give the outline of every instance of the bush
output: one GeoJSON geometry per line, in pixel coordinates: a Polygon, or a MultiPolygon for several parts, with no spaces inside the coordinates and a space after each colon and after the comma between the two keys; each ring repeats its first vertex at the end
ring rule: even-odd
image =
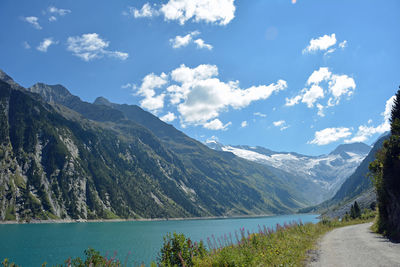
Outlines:
{"type": "Polygon", "coordinates": [[[184,234],[178,234],[174,232],[172,235],[169,232],[164,238],[164,243],[161,249],[159,257],[159,266],[193,266],[193,257],[196,256],[202,257],[206,254],[206,250],[201,240],[200,243],[193,243],[190,239],[185,237],[184,234]]]}

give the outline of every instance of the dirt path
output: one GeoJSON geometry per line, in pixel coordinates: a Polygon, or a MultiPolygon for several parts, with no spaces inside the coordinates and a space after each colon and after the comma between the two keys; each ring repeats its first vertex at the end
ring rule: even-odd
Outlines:
{"type": "Polygon", "coordinates": [[[333,266],[337,267],[342,266],[391,266],[389,267],[400,266],[400,244],[395,244],[390,242],[386,239],[374,233],[369,229],[372,223],[367,223],[339,228],[335,229],[324,236],[320,242],[319,249],[315,258],[309,265],[312,267],[320,266],[326,267],[333,266]]]}

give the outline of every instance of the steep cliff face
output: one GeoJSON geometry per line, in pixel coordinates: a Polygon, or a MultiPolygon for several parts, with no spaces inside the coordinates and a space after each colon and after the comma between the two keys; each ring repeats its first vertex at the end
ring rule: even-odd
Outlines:
{"type": "Polygon", "coordinates": [[[32,218],[42,219],[53,218],[97,218],[128,217],[152,217],[202,215],[211,214],[194,206],[194,201],[183,200],[178,196],[184,193],[177,181],[181,171],[173,167],[173,157],[161,147],[157,148],[167,157],[162,158],[138,138],[128,143],[121,140],[112,132],[90,124],[82,125],[64,118],[49,106],[20,91],[12,90],[8,84],[0,83],[1,101],[1,123],[2,127],[0,160],[1,170],[0,188],[1,202],[0,218],[21,220],[32,218]],[[177,197],[168,198],[165,192],[166,187],[176,191],[177,197]],[[162,210],[156,207],[162,205],[162,210]],[[146,167],[153,171],[147,171],[146,167]]]}
{"type": "Polygon", "coordinates": [[[71,95],[64,87],[38,84],[27,91],[9,78],[6,82],[0,81],[0,220],[21,220],[59,218],[85,219],[104,218],[146,218],[207,216],[286,213],[291,212],[304,205],[304,199],[291,183],[273,175],[267,167],[241,159],[230,153],[214,151],[178,131],[147,112],[140,110],[140,114],[149,117],[154,124],[147,127],[134,121],[127,112],[105,105],[96,105],[81,101],[78,97],[71,95]]]}

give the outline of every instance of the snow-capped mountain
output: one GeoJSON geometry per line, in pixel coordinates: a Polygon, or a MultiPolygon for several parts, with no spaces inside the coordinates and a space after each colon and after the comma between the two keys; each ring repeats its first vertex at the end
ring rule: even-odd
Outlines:
{"type": "Polygon", "coordinates": [[[351,175],[370,151],[371,147],[363,143],[344,144],[339,146],[328,155],[312,156],[303,155],[291,152],[276,152],[262,147],[242,146],[235,146],[223,145],[214,140],[209,140],[205,143],[211,148],[224,151],[231,152],[239,157],[278,169],[293,175],[293,179],[297,179],[301,178],[315,184],[320,191],[316,200],[321,201],[333,196],[343,183],[347,177],[351,175]]]}

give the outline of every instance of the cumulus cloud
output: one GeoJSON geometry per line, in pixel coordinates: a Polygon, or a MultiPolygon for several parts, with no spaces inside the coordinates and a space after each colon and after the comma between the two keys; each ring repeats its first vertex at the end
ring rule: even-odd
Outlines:
{"type": "Polygon", "coordinates": [[[28,23],[32,25],[35,29],[41,30],[42,28],[40,24],[39,25],[39,21],[38,17],[32,16],[28,16],[30,17],[24,17],[23,20],[28,23]]]}
{"type": "Polygon", "coordinates": [[[187,46],[192,43],[194,43],[198,46],[196,47],[200,49],[204,48],[210,50],[214,47],[213,46],[209,44],[206,44],[203,39],[198,39],[194,40],[193,36],[194,37],[200,34],[200,32],[198,31],[194,31],[184,36],[179,36],[179,35],[174,38],[172,38],[169,40],[172,47],[175,49],[187,46]]]}
{"type": "Polygon", "coordinates": [[[59,42],[53,41],[53,38],[45,38],[39,45],[36,49],[39,51],[43,52],[47,52],[48,49],[51,45],[56,44],[59,42]]]}
{"type": "Polygon", "coordinates": [[[248,126],[248,122],[246,121],[242,121],[241,126],[243,128],[247,127],[248,126]]]}
{"type": "Polygon", "coordinates": [[[341,127],[337,127],[339,128],[328,128],[315,132],[315,138],[307,143],[311,144],[315,144],[320,146],[322,145],[326,145],[330,143],[338,141],[340,139],[350,137],[351,133],[349,128],[341,127]]]}
{"type": "Polygon", "coordinates": [[[213,46],[210,44],[206,44],[203,39],[199,39],[201,38],[194,40],[194,43],[198,46],[196,47],[200,49],[204,48],[210,50],[212,50],[213,46]]]}
{"type": "Polygon", "coordinates": [[[191,125],[197,126],[200,125],[208,129],[219,130],[226,129],[230,124],[223,124],[218,118],[220,114],[227,111],[231,108],[236,109],[240,109],[246,107],[255,101],[264,100],[268,98],[273,94],[285,89],[287,86],[286,81],[280,80],[269,85],[262,85],[254,86],[244,89],[240,88],[238,81],[223,82],[218,77],[218,68],[214,65],[203,64],[193,68],[182,65],[172,71],[168,74],[163,73],[159,76],[152,73],[148,75],[144,78],[140,87],[136,89],[138,95],[142,96],[141,106],[154,112],[158,111],[164,107],[164,99],[167,98],[171,106],[176,108],[182,126],[191,125]],[[162,88],[157,95],[155,89],[162,88]]]}
{"type": "Polygon", "coordinates": [[[159,76],[158,76],[153,73],[147,75],[143,78],[141,86],[138,89],[137,94],[145,98],[141,100],[140,104],[142,107],[147,109],[155,113],[160,109],[164,108],[164,101],[165,95],[164,93],[157,95],[155,89],[161,88],[163,86],[168,83],[168,78],[167,74],[163,73],[159,76]]]}
{"type": "Polygon", "coordinates": [[[345,75],[332,75],[331,79],[329,82],[329,90],[331,93],[333,97],[328,101],[328,105],[335,105],[339,104],[340,98],[345,95],[350,96],[352,95],[356,87],[356,85],[354,79],[345,75]],[[333,100],[336,103],[332,103],[333,100]]]}
{"type": "Polygon", "coordinates": [[[68,37],[67,42],[67,50],[72,52],[76,56],[84,60],[85,61],[89,61],[94,59],[101,58],[105,56],[112,57],[122,60],[126,60],[129,56],[128,53],[117,51],[112,51],[105,49],[109,47],[109,42],[103,39],[96,33],[90,33],[86,34],[79,36],[68,37]]]}
{"type": "Polygon", "coordinates": [[[171,122],[175,120],[176,119],[176,115],[174,113],[170,112],[167,113],[167,114],[159,118],[163,121],[166,122],[171,122]]]}
{"type": "Polygon", "coordinates": [[[303,53],[306,53],[315,52],[319,50],[324,51],[328,50],[331,47],[335,45],[337,41],[336,39],[336,35],[334,33],[330,35],[325,35],[317,38],[315,39],[311,39],[308,46],[303,50],[303,53]]]}
{"type": "Polygon", "coordinates": [[[318,109],[318,115],[323,117],[325,108],[334,106],[339,104],[342,97],[347,96],[351,96],[356,88],[356,84],[353,78],[344,74],[340,75],[332,73],[327,67],[322,67],[313,72],[309,77],[306,84],[309,88],[302,89],[299,94],[291,98],[286,98],[285,106],[293,106],[301,102],[306,104],[308,108],[312,108],[316,105],[318,109]],[[325,98],[325,97],[329,97],[325,106],[322,104],[317,102],[325,98]]]}
{"type": "Polygon", "coordinates": [[[317,85],[323,81],[328,81],[330,78],[332,74],[327,67],[320,67],[319,70],[315,70],[310,76],[307,81],[307,85],[316,84],[318,84],[317,85]]]}
{"type": "Polygon", "coordinates": [[[149,3],[145,3],[140,10],[133,7],[128,7],[128,12],[126,11],[123,12],[124,15],[131,15],[135,18],[148,18],[152,17],[157,16],[159,15],[159,11],[151,6],[149,3]]]}
{"type": "Polygon", "coordinates": [[[313,107],[315,102],[320,98],[323,98],[324,96],[324,92],[322,88],[320,86],[313,84],[310,89],[304,91],[304,95],[302,97],[302,102],[307,104],[307,107],[311,108],[313,107]]]}
{"type": "Polygon", "coordinates": [[[227,130],[227,127],[231,125],[231,122],[226,123],[225,126],[219,119],[215,119],[211,121],[204,124],[203,125],[204,128],[212,130],[227,130]]]}
{"type": "MultiPolygon", "coordinates": [[[[383,122],[379,125],[375,127],[367,125],[362,125],[358,127],[358,130],[356,134],[350,139],[345,140],[345,143],[362,142],[367,141],[372,135],[377,134],[382,134],[388,131],[390,131],[390,123],[391,111],[394,104],[394,102],[395,96],[393,96],[387,100],[386,103],[385,107],[385,111],[381,114],[383,118],[383,122]]],[[[368,120],[368,124],[372,124],[372,120],[368,120]]]]}
{"type": "Polygon", "coordinates": [[[166,3],[161,5],[161,7],[153,7],[148,3],[144,4],[142,8],[139,10],[135,8],[129,8],[129,13],[124,12],[124,15],[131,14],[136,18],[151,17],[160,15],[163,15],[165,20],[173,20],[177,21],[183,26],[187,21],[213,23],[221,25],[227,25],[234,17],[235,9],[234,0],[170,0],[166,3]]]}

